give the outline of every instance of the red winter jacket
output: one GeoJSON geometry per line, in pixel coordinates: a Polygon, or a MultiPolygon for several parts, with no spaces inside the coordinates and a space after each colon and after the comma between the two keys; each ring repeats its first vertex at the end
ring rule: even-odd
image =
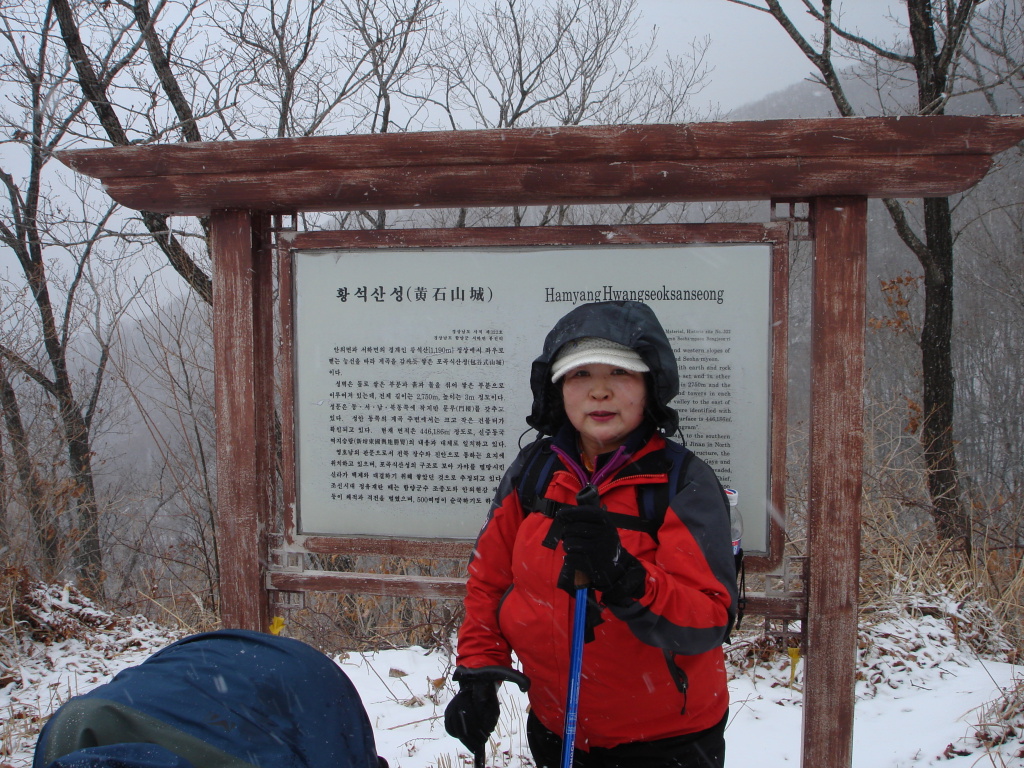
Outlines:
{"type": "MultiPolygon", "coordinates": [[[[661,739],[699,731],[717,724],[726,713],[728,694],[722,646],[735,612],[735,572],[729,536],[727,503],[714,472],[698,457],[692,457],[655,537],[642,531],[619,528],[622,545],[642,563],[647,573],[644,596],[613,606],[603,605],[593,640],[584,647],[577,736],[578,748],[612,747],[623,743],[661,739]]],[[[543,545],[553,519],[540,512],[524,513],[516,486],[533,445],[522,452],[504,476],[470,562],[465,619],[458,636],[458,665],[472,668],[493,665],[511,666],[514,651],[532,684],[529,693],[532,710],[547,729],[562,733],[574,600],[556,585],[565,557],[560,543],[553,549],[543,545]]],[[[638,517],[637,484],[667,482],[666,472],[636,474],[638,465],[665,467],[650,455],[664,448],[666,440],[656,433],[633,454],[629,462],[598,486],[602,504],[609,512],[638,517]]],[[[582,483],[570,466],[561,459],[544,496],[558,503],[573,504],[582,483]]],[[[573,456],[576,449],[561,445],[573,456]]]]}

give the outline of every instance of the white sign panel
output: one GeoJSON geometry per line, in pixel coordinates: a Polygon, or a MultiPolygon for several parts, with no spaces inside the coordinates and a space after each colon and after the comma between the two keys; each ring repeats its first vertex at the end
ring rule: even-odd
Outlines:
{"type": "Polygon", "coordinates": [[[675,401],[685,443],[715,469],[724,485],[738,489],[746,525],[744,544],[749,553],[766,552],[769,485],[771,286],[771,247],[763,244],[704,245],[337,250],[299,251],[294,256],[298,523],[300,533],[412,538],[475,538],[504,471],[520,448],[537,436],[525,423],[532,400],[529,388],[530,367],[554,322],[577,305],[591,301],[635,299],[651,305],[667,331],[680,367],[680,395],[675,401]]]}

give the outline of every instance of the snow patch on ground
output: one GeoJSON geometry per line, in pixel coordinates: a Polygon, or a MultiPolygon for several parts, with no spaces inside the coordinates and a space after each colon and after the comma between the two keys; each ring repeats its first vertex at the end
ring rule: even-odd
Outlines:
{"type": "MultiPolygon", "coordinates": [[[[1006,662],[1010,651],[979,604],[910,594],[870,613],[859,632],[853,768],[903,768],[907,766],[1024,766],[1024,670],[1006,662]]],[[[140,617],[121,618],[100,610],[72,588],[37,585],[15,614],[16,622],[0,636],[0,768],[29,768],[36,734],[46,717],[66,699],[88,690],[182,636],[140,617]]],[[[412,648],[368,653],[341,654],[336,660],[358,689],[374,729],[379,753],[395,768],[455,768],[472,765],[471,755],[443,729],[443,710],[455,690],[449,679],[453,660],[444,652],[412,648]]],[[[728,650],[732,705],[727,733],[727,766],[800,766],[804,659],[781,651],[764,637],[739,637],[728,650]]],[[[502,717],[490,745],[488,766],[531,767],[524,730],[527,698],[511,685],[502,687],[502,717]]]]}

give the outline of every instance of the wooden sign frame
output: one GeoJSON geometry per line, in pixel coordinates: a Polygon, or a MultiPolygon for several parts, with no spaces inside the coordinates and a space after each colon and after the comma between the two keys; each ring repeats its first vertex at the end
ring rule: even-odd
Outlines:
{"type": "Polygon", "coordinates": [[[818,768],[848,768],[852,762],[862,479],[864,342],[868,198],[949,196],[970,189],[991,169],[994,155],[1024,141],[1024,118],[1001,116],[942,116],[800,119],[740,122],[454,131],[120,147],[59,152],[56,157],[75,170],[101,180],[110,197],[130,208],[167,214],[210,215],[210,247],[214,268],[214,341],[218,450],[217,515],[223,625],[265,630],[269,621],[270,528],[276,512],[273,338],[274,322],[271,216],[309,211],[344,211],[400,208],[758,200],[807,202],[813,241],[810,448],[807,587],[802,614],[806,630],[802,765],[818,768]]]}
{"type": "MultiPolygon", "coordinates": [[[[462,596],[464,589],[464,578],[395,577],[391,574],[310,570],[300,567],[308,555],[386,555],[406,557],[468,559],[474,542],[462,540],[300,535],[296,520],[296,476],[293,318],[292,253],[320,249],[465,248],[589,246],[596,248],[619,245],[712,244],[762,243],[772,246],[771,324],[770,483],[771,506],[778,514],[770,516],[767,555],[747,558],[748,568],[753,572],[769,571],[778,565],[783,553],[785,494],[786,415],[788,364],[789,225],[784,222],[766,224],[682,224],[622,226],[582,226],[341,231],[321,231],[286,234],[278,239],[279,302],[282,327],[278,377],[281,386],[282,474],[284,500],[283,533],[269,568],[269,585],[284,592],[333,591],[432,597],[462,596]]],[[[763,595],[752,596],[751,613],[765,608],[763,595]]],[[[526,380],[529,372],[509,372],[526,380]]],[[[481,523],[487,510],[480,509],[481,523]]]]}

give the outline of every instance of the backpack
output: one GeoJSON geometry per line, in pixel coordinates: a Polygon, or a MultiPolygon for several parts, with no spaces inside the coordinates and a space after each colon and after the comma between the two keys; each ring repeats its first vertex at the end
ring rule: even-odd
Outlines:
{"type": "Polygon", "coordinates": [[[222,630],[190,636],[160,650],[136,666],[122,670],[111,681],[70,699],[47,721],[36,743],[33,768],[180,768],[206,766],[297,768],[367,768],[378,763],[373,730],[357,690],[342,669],[328,656],[296,639],[243,630],[222,630]]]}

